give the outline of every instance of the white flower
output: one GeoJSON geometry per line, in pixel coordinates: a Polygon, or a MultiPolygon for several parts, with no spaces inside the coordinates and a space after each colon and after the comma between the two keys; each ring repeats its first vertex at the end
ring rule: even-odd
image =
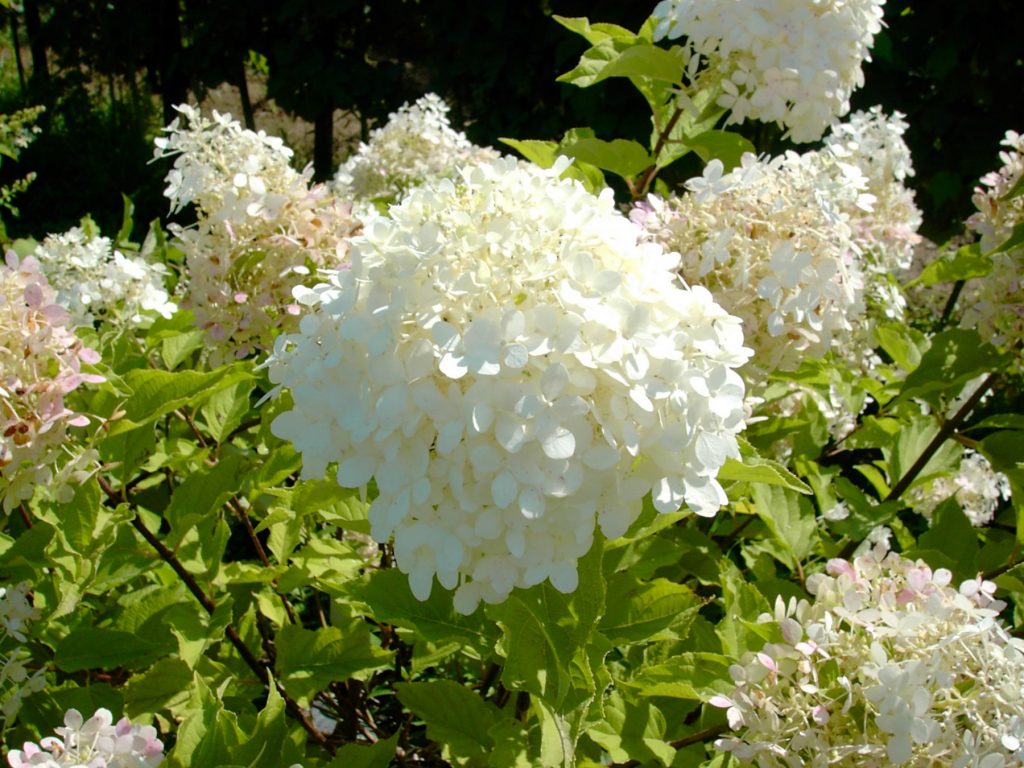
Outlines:
{"type": "Polygon", "coordinates": [[[957,474],[950,476],[939,476],[922,485],[915,486],[909,493],[908,500],[915,510],[931,521],[936,506],[952,496],[975,527],[984,526],[992,520],[1001,501],[1010,499],[1009,480],[1004,474],[994,471],[985,457],[971,450],[965,450],[957,474]]]}
{"type": "Polygon", "coordinates": [[[831,560],[826,573],[807,578],[814,602],[778,599],[774,614],[760,616],[759,622],[777,622],[783,640],[748,654],[730,670],[737,687],[728,695],[715,696],[708,703],[727,709],[730,726],[736,733],[716,741],[716,747],[732,753],[741,763],[767,768],[796,766],[976,766],[1020,765],[1024,735],[1024,645],[1010,635],[995,617],[1005,605],[994,598],[995,584],[978,579],[967,580],[957,589],[950,586],[951,572],[887,553],[883,544],[852,561],[831,560]]]}
{"type": "Polygon", "coordinates": [[[654,244],[637,244],[638,230],[616,210],[610,191],[596,198],[574,181],[559,181],[564,159],[548,171],[507,158],[461,169],[455,181],[441,180],[416,189],[352,241],[351,266],[312,289],[296,289],[296,301],[309,308],[298,333],[279,338],[269,364],[271,381],[290,390],[295,407],[274,420],[272,430],[302,451],[305,476],[319,476],[335,461],[339,485],[358,488],[373,478],[380,493],[370,508],[373,537],[383,542],[393,535],[396,560],[419,599],[428,596],[434,576],[456,595],[456,608],[469,613],[480,600],[502,601],[512,589],[548,581],[564,592],[576,588],[576,560],[590,549],[596,521],[607,537],[621,536],[639,513],[642,497],[649,491],[661,512],[675,512],[683,503],[700,515],[711,516],[727,500],[715,474],[728,457],[737,455],[736,433],[743,428],[743,383],[733,369],[746,360],[739,320],[728,315],[703,288],[685,288],[674,274],[679,258],[654,244]]]}
{"type": "Polygon", "coordinates": [[[4,641],[4,649],[0,654],[0,709],[8,724],[17,714],[24,700],[29,694],[42,690],[45,686],[45,669],[30,671],[26,664],[30,654],[22,645],[27,642],[27,632],[31,622],[38,620],[40,612],[29,602],[28,595],[31,586],[23,582],[12,587],[0,588],[0,641],[4,641]]]}
{"type": "Polygon", "coordinates": [[[848,337],[863,310],[862,277],[849,230],[837,206],[858,196],[858,188],[822,173],[813,157],[789,153],[769,161],[746,155],[741,166],[723,176],[721,161],[711,160],[702,178],[687,182],[687,194],[664,201],[652,196],[642,223],[649,238],[682,255],[681,273],[685,280],[706,285],[729,312],[743,318],[746,341],[755,349],[754,367],[761,372],[796,368],[805,357],[821,357],[848,337]]]}
{"type": "Polygon", "coordinates": [[[785,126],[792,141],[807,142],[819,140],[831,122],[848,112],[851,92],[863,84],[862,62],[867,61],[874,36],[881,30],[884,0],[664,0],[655,7],[656,38],[685,36],[692,72],[698,81],[722,88],[718,103],[731,111],[729,122],[739,122],[750,118],[785,126]]]}
{"type": "Polygon", "coordinates": [[[214,112],[212,122],[195,109],[184,105],[177,107],[182,116],[165,129],[169,136],[157,139],[156,157],[176,156],[165,193],[175,211],[194,202],[199,220],[193,229],[171,224],[177,247],[185,252],[188,276],[183,307],[193,311],[197,325],[206,332],[210,362],[216,365],[270,348],[281,330],[295,330],[299,308],[292,299],[292,288],[310,282],[318,267],[339,267],[347,252],[347,237],[358,228],[349,203],[331,194],[325,185],[309,186],[311,168],[300,174],[289,166],[292,153],[280,139],[244,129],[229,116],[214,112]]]}
{"type": "Polygon", "coordinates": [[[493,150],[473,145],[462,132],[453,130],[448,120],[449,106],[437,95],[430,92],[411,105],[405,104],[392,114],[385,125],[372,131],[368,143],[361,143],[356,151],[339,167],[334,180],[335,188],[340,195],[363,201],[381,199],[391,202],[398,201],[408,189],[426,182],[453,176],[458,166],[467,162],[483,161],[498,156],[493,150]]]}
{"type": "Polygon", "coordinates": [[[68,454],[65,447],[69,427],[89,424],[88,416],[75,413],[65,406],[64,397],[82,384],[103,382],[103,377],[82,372],[81,365],[99,362],[98,353],[84,346],[69,328],[67,311],[57,303],[57,296],[33,257],[20,261],[11,251],[0,266],[0,498],[4,511],[9,511],[21,502],[32,498],[38,486],[47,486],[53,478],[53,469],[64,463],[68,454]]]}
{"type": "Polygon", "coordinates": [[[64,719],[65,726],[54,729],[60,738],[46,737],[39,744],[25,743],[22,750],[11,750],[6,757],[11,768],[37,767],[50,768],[155,768],[163,762],[163,745],[152,726],[133,725],[126,717],[114,724],[110,710],[100,708],[87,720],[75,709],[68,710],[64,719]]]}
{"type": "Polygon", "coordinates": [[[65,233],[48,235],[32,254],[48,277],[50,284],[58,293],[58,302],[68,310],[73,326],[90,325],[100,319],[139,325],[146,319],[142,313],[156,313],[168,319],[178,308],[170,299],[163,282],[168,271],[163,264],[150,262],[141,256],[128,256],[112,248],[112,243],[108,238],[87,234],[81,227],[74,227],[65,233]]]}
{"type": "MultiPolygon", "coordinates": [[[[1019,245],[992,255],[993,269],[988,275],[968,282],[959,302],[964,309],[961,323],[963,327],[976,328],[986,340],[1000,347],[1014,351],[1020,366],[1022,359],[1021,350],[1024,340],[1024,246],[1019,245]]],[[[1024,176],[1024,135],[1009,130],[1001,144],[1009,149],[1000,153],[1002,168],[981,178],[981,187],[976,188],[973,200],[979,211],[968,219],[968,226],[979,235],[981,251],[986,253],[1002,245],[1010,236],[1014,228],[1024,222],[1024,196],[1019,195],[1011,200],[1002,199],[1024,176]]]]}

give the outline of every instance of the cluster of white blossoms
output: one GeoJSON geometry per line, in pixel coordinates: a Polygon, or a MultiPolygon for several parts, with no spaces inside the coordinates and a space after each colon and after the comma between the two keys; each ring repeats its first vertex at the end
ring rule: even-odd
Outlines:
{"type": "Polygon", "coordinates": [[[844,166],[851,165],[859,170],[864,180],[863,192],[857,205],[847,205],[843,209],[853,240],[860,252],[869,303],[880,310],[881,314],[892,319],[903,318],[906,302],[899,289],[897,278],[911,267],[915,248],[922,240],[917,233],[923,218],[914,201],[913,193],[906,185],[906,180],[914,174],[910,151],[903,137],[908,126],[900,112],[888,116],[877,106],[868,111],[854,112],[846,121],[834,125],[825,140],[825,147],[817,152],[825,168],[838,175],[850,176],[844,166]]]}
{"type": "Polygon", "coordinates": [[[271,381],[290,390],[294,407],[276,418],[271,429],[302,452],[305,477],[321,476],[336,461],[339,485],[359,488],[374,479],[379,493],[369,511],[374,539],[393,539],[396,561],[419,599],[427,599],[435,574],[463,613],[545,580],[566,593],[577,587],[576,561],[591,547],[596,522],[607,537],[620,537],[637,517],[647,492],[660,512],[674,512],[684,504],[699,515],[712,516],[727,499],[715,476],[728,457],[738,455],[736,435],[744,426],[744,383],[733,369],[748,360],[739,319],[732,317],[702,287],[686,288],[677,277],[678,256],[653,243],[638,243],[638,230],[617,211],[610,189],[597,198],[575,181],[558,179],[569,162],[563,158],[548,170],[508,158],[462,168],[454,180],[442,180],[417,188],[352,242],[350,267],[311,289],[296,289],[296,299],[308,308],[297,334],[279,337],[268,365],[271,381]]]}
{"type": "Polygon", "coordinates": [[[709,703],[726,709],[730,727],[739,733],[718,740],[715,745],[745,763],[767,768],[844,766],[873,767],[889,766],[1002,768],[1021,765],[1024,758],[1024,642],[1011,636],[996,617],[1005,604],[993,598],[996,585],[978,578],[963,582],[957,589],[950,586],[951,572],[887,552],[880,546],[853,560],[829,560],[826,574],[812,575],[807,582],[815,601],[777,601],[774,615],[762,615],[760,622],[777,622],[783,639],[747,656],[730,670],[737,687],[729,696],[714,696],[709,703]]]}
{"type": "Polygon", "coordinates": [[[206,331],[211,361],[214,365],[270,348],[278,332],[295,329],[299,309],[292,297],[292,289],[308,281],[319,267],[339,267],[347,254],[347,236],[358,228],[351,215],[351,205],[332,194],[326,185],[310,185],[310,168],[301,174],[290,166],[292,153],[279,138],[243,129],[231,116],[214,112],[211,120],[204,117],[194,107],[180,105],[180,115],[156,141],[156,157],[176,157],[165,192],[174,212],[194,203],[198,220],[194,227],[169,226],[186,256],[188,276],[183,306],[193,311],[197,325],[206,331]]]}
{"type": "Polygon", "coordinates": [[[686,37],[690,77],[722,88],[718,103],[730,110],[729,123],[752,119],[775,123],[787,129],[789,137],[796,142],[818,141],[832,122],[849,111],[851,93],[863,84],[862,62],[870,59],[869,50],[882,25],[884,0],[664,0],[655,7],[656,39],[686,37]]]}
{"type": "Polygon", "coordinates": [[[395,203],[411,188],[429,181],[452,177],[461,164],[488,160],[497,156],[496,151],[471,144],[463,132],[452,129],[447,116],[450,107],[438,96],[430,92],[411,105],[406,104],[390,115],[385,125],[372,131],[368,143],[361,143],[356,151],[339,168],[334,180],[336,191],[342,196],[366,201],[378,199],[395,203]]]}
{"type": "Polygon", "coordinates": [[[43,738],[38,745],[30,742],[24,744],[22,750],[11,750],[7,755],[8,765],[14,768],[155,768],[163,762],[163,745],[152,726],[133,725],[127,717],[114,723],[110,710],[100,708],[86,721],[78,710],[70,709],[65,713],[64,726],[54,729],[60,738],[51,737],[43,738]]]}
{"type": "MultiPolygon", "coordinates": [[[[687,282],[706,286],[727,311],[743,319],[745,340],[756,352],[754,362],[759,372],[796,368],[805,357],[819,358],[846,339],[863,312],[863,277],[847,223],[839,209],[860,197],[861,175],[851,165],[849,178],[822,173],[815,157],[789,153],[770,160],[744,154],[741,165],[727,174],[717,158],[706,166],[703,176],[688,180],[685,194],[664,201],[652,195],[645,206],[635,208],[631,218],[646,230],[649,238],[682,255],[680,273],[687,282]]],[[[751,367],[747,375],[759,375],[751,367]]]]}
{"type": "Polygon", "coordinates": [[[46,275],[50,284],[58,293],[58,302],[68,310],[71,323],[76,326],[91,325],[97,320],[122,321],[137,326],[150,317],[142,313],[156,313],[168,319],[178,308],[170,299],[164,281],[168,271],[164,264],[152,263],[141,256],[128,256],[118,250],[114,250],[110,239],[88,233],[80,227],[74,227],[65,233],[48,235],[33,253],[46,275]]]}
{"type": "MultiPolygon", "coordinates": [[[[1019,244],[1006,250],[992,255],[993,269],[987,276],[969,281],[960,301],[964,309],[961,324],[966,327],[976,328],[984,339],[1002,348],[1015,349],[1019,358],[1024,338],[1024,245],[1019,244]]],[[[1024,223],[1024,194],[1008,200],[1003,198],[1024,178],[1024,135],[1009,130],[1001,144],[1008,149],[1000,152],[1001,168],[982,177],[981,186],[975,189],[973,201],[978,211],[968,219],[968,225],[980,238],[981,252],[986,253],[1000,246],[1009,239],[1014,227],[1024,223]]]]}
{"type": "Polygon", "coordinates": [[[0,701],[0,710],[8,722],[17,714],[25,697],[45,688],[45,670],[39,669],[33,672],[26,667],[27,653],[23,646],[27,639],[26,633],[31,622],[39,618],[39,612],[28,599],[29,585],[23,582],[12,587],[0,587],[0,701]]]}
{"type": "Polygon", "coordinates": [[[64,445],[69,427],[89,424],[88,417],[73,412],[65,406],[64,397],[82,384],[103,382],[103,377],[81,372],[81,364],[99,362],[98,353],[84,346],[71,330],[67,311],[58,303],[57,296],[33,257],[19,261],[12,251],[0,267],[0,500],[6,512],[32,497],[37,486],[45,486],[52,481],[54,467],[65,462],[67,455],[64,445]]]}
{"type": "Polygon", "coordinates": [[[923,484],[914,487],[908,494],[908,501],[917,512],[930,520],[936,507],[947,499],[954,498],[974,526],[979,527],[990,523],[1001,502],[1010,499],[1011,492],[1009,481],[1005,475],[992,469],[991,465],[985,457],[971,450],[966,450],[955,475],[936,477],[923,484]]]}

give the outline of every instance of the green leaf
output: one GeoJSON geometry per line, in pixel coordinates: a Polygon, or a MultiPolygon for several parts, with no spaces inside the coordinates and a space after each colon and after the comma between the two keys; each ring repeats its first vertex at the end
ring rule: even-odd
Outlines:
{"type": "Polygon", "coordinates": [[[567,155],[616,174],[628,180],[642,172],[653,163],[653,159],[644,147],[635,141],[616,139],[610,142],[594,138],[582,138],[575,141],[561,144],[561,148],[567,155]]]}
{"type": "Polygon", "coordinates": [[[210,397],[199,409],[206,423],[207,432],[220,444],[239,426],[250,411],[250,394],[254,388],[255,381],[250,379],[222,389],[210,397]]]}
{"type": "Polygon", "coordinates": [[[1012,430],[1001,430],[987,436],[980,442],[978,447],[991,464],[994,470],[1004,472],[1021,467],[1024,462],[1024,452],[1022,448],[1024,444],[1024,431],[1012,430]]]}
{"type": "Polygon", "coordinates": [[[374,570],[367,580],[353,588],[353,596],[365,602],[376,620],[416,630],[418,635],[426,641],[442,645],[453,641],[479,649],[484,652],[491,648],[496,637],[490,622],[482,621],[482,612],[469,616],[463,616],[454,611],[450,594],[434,589],[427,601],[419,601],[411,594],[406,576],[396,569],[374,570]]]}
{"type": "Polygon", "coordinates": [[[918,397],[923,398],[941,392],[957,394],[965,383],[979,375],[1001,369],[1009,358],[987,343],[983,342],[975,330],[950,329],[936,335],[927,351],[923,354],[920,364],[906,377],[897,399],[902,400],[918,397]]]}
{"type": "Polygon", "coordinates": [[[370,745],[347,744],[340,749],[333,760],[328,764],[328,768],[388,768],[392,763],[401,733],[397,731],[393,736],[370,745]]]}
{"type": "Polygon", "coordinates": [[[330,626],[310,631],[289,623],[281,629],[276,638],[278,675],[287,692],[305,707],[314,694],[325,689],[334,681],[343,681],[353,677],[365,678],[369,672],[388,666],[394,654],[376,646],[366,624],[355,620],[344,627],[330,626]]]}
{"type": "Polygon", "coordinates": [[[649,639],[687,616],[692,617],[703,603],[688,587],[662,579],[643,583],[628,573],[621,573],[614,576],[608,583],[607,610],[598,627],[602,634],[614,645],[625,645],[649,639]]]}
{"type": "Polygon", "coordinates": [[[134,718],[145,715],[151,715],[183,703],[188,699],[193,674],[188,664],[177,658],[167,658],[161,660],[140,675],[133,676],[124,688],[125,706],[125,715],[134,718]]]}
{"type": "Polygon", "coordinates": [[[903,323],[877,323],[874,330],[880,346],[904,371],[912,371],[920,364],[922,356],[922,349],[925,345],[923,335],[903,323]]]}
{"type": "MultiPolygon", "coordinates": [[[[940,428],[933,418],[921,416],[908,421],[897,436],[894,446],[882,446],[888,462],[887,471],[891,485],[895,485],[920,458],[934,438],[938,435],[940,428]]],[[[953,441],[947,440],[937,449],[923,469],[919,472],[912,486],[920,484],[937,474],[955,469],[962,451],[959,445],[953,441]]]]}
{"type": "Polygon", "coordinates": [[[304,744],[306,740],[304,734],[298,745],[289,738],[292,723],[287,719],[284,701],[275,684],[270,684],[266,705],[257,718],[255,729],[250,733],[232,757],[236,762],[249,768],[278,768],[293,764],[305,756],[304,744]]]}
{"type": "Polygon", "coordinates": [[[552,141],[530,140],[522,140],[502,137],[499,141],[511,147],[518,152],[526,159],[543,168],[550,168],[554,163],[557,157],[558,143],[552,141]]]}
{"type": "Polygon", "coordinates": [[[87,627],[82,627],[71,632],[57,644],[54,660],[56,666],[65,672],[72,672],[90,669],[108,670],[121,667],[130,668],[145,667],[171,650],[165,644],[158,644],[124,631],[87,627]]]}
{"type": "Polygon", "coordinates": [[[665,741],[666,721],[661,711],[649,702],[634,703],[626,700],[617,692],[613,692],[603,700],[604,719],[590,726],[585,733],[606,751],[613,762],[619,764],[634,761],[644,765],[656,760],[664,766],[671,766],[676,751],[665,741]]]}
{"type": "Polygon", "coordinates": [[[240,454],[227,454],[215,465],[202,467],[189,475],[176,487],[165,512],[166,517],[175,535],[174,542],[178,542],[195,524],[213,514],[242,487],[243,480],[250,469],[249,461],[240,454]]]}
{"type": "Polygon", "coordinates": [[[961,247],[951,256],[944,255],[937,258],[927,265],[918,276],[907,284],[908,287],[919,284],[927,286],[945,282],[952,282],[985,276],[992,270],[992,262],[988,255],[981,254],[979,245],[976,243],[961,247]]]}
{"type": "Polygon", "coordinates": [[[817,542],[817,527],[814,509],[807,497],[798,496],[787,488],[756,483],[752,487],[752,496],[757,514],[766,525],[774,537],[790,555],[788,566],[793,569],[812,552],[817,542]]]}
{"type": "Polygon", "coordinates": [[[429,682],[399,684],[395,686],[399,701],[427,724],[427,737],[444,746],[446,759],[471,760],[478,764],[484,764],[488,755],[495,745],[488,732],[501,718],[501,714],[495,706],[485,701],[472,690],[451,680],[437,680],[429,682]]]}
{"type": "Polygon", "coordinates": [[[707,164],[714,159],[720,160],[727,172],[740,165],[742,156],[746,153],[756,153],[754,145],[744,137],[734,132],[722,130],[706,130],[694,136],[689,136],[683,139],[686,146],[693,151],[707,164]]]}
{"type": "Polygon", "coordinates": [[[755,456],[743,456],[741,461],[729,458],[719,471],[718,477],[719,481],[731,481],[757,483],[784,487],[802,494],[812,494],[812,489],[783,465],[775,461],[755,456]]]}
{"type": "Polygon", "coordinates": [[[591,24],[586,17],[565,17],[553,14],[553,19],[567,29],[583,37],[593,45],[610,38],[632,42],[636,40],[638,36],[629,30],[618,25],[607,23],[599,23],[591,24]]]}
{"type": "Polygon", "coordinates": [[[583,54],[577,67],[557,78],[557,82],[566,82],[581,87],[588,87],[611,77],[646,78],[673,84],[681,82],[684,66],[679,49],[667,50],[640,38],[630,41],[624,38],[606,37],[595,44],[583,54]]]}
{"type": "Polygon", "coordinates": [[[112,423],[109,432],[113,436],[150,423],[179,408],[198,405],[220,390],[252,377],[251,372],[242,364],[237,363],[208,373],[190,371],[172,372],[147,369],[135,369],[127,372],[123,378],[131,393],[124,407],[126,417],[112,423]]]}
{"type": "Polygon", "coordinates": [[[118,249],[124,244],[129,242],[133,227],[134,202],[127,196],[122,193],[123,207],[122,225],[113,244],[113,249],[118,249]]]}
{"type": "MultiPolygon", "coordinates": [[[[935,509],[930,528],[918,538],[918,550],[933,550],[941,553],[947,557],[956,578],[960,580],[977,576],[979,548],[977,531],[954,499],[948,499],[935,509]]],[[[914,558],[913,554],[907,553],[907,558],[914,558]]]]}
{"type": "Polygon", "coordinates": [[[1015,224],[1008,238],[996,247],[985,254],[986,256],[1010,251],[1024,243],[1024,222],[1015,224]]]}
{"type": "Polygon", "coordinates": [[[636,690],[639,695],[646,697],[660,696],[690,700],[705,700],[718,693],[728,693],[736,686],[729,672],[730,661],[720,654],[704,652],[686,652],[678,655],[663,663],[643,668],[633,678],[622,683],[626,687],[636,690]]]}

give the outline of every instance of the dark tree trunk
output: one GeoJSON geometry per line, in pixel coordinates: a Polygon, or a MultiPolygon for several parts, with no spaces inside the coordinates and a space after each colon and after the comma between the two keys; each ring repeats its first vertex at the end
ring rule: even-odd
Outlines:
{"type": "Polygon", "coordinates": [[[159,76],[164,118],[165,124],[170,123],[177,114],[174,107],[187,101],[187,75],[184,68],[179,0],[159,0],[157,9],[163,34],[159,35],[156,42],[155,58],[159,76]]]}
{"type": "Polygon", "coordinates": [[[34,89],[41,90],[47,90],[49,83],[49,77],[46,45],[43,36],[38,0],[24,0],[23,6],[25,15],[26,31],[28,36],[32,59],[33,69],[30,82],[34,89]]]}
{"type": "Polygon", "coordinates": [[[244,123],[247,129],[255,131],[256,127],[248,86],[246,69],[244,63],[239,61],[237,66],[236,85],[239,91],[242,107],[244,123]]]}
{"type": "Polygon", "coordinates": [[[319,182],[327,181],[331,179],[334,173],[333,160],[333,122],[334,108],[324,108],[316,117],[314,128],[314,179],[319,182]]]}
{"type": "Polygon", "coordinates": [[[23,62],[21,57],[20,44],[20,37],[18,29],[18,18],[16,13],[9,11],[9,19],[13,50],[18,76],[20,91],[20,95],[24,100],[26,89],[26,80],[23,62]]]}

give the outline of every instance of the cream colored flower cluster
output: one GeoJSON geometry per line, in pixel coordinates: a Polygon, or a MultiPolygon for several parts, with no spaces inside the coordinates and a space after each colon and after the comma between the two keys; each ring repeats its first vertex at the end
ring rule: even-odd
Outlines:
{"type": "Polygon", "coordinates": [[[428,181],[453,176],[457,167],[463,163],[487,160],[497,156],[496,151],[472,144],[463,133],[452,129],[447,116],[450,107],[438,96],[430,92],[411,105],[406,104],[390,115],[385,125],[372,131],[368,143],[361,143],[355,153],[340,166],[334,180],[335,188],[341,196],[366,201],[378,199],[388,202],[398,202],[408,189],[428,181]]]}
{"type": "Polygon", "coordinates": [[[71,323],[76,326],[91,325],[98,319],[135,325],[143,323],[153,312],[168,319],[178,308],[168,295],[164,282],[167,270],[163,264],[150,262],[141,256],[128,256],[113,248],[110,239],[85,232],[81,227],[75,227],[64,233],[47,236],[33,253],[47,277],[50,284],[58,293],[58,302],[68,310],[71,323]]]}
{"type": "Polygon", "coordinates": [[[922,222],[922,216],[914,201],[914,194],[906,185],[906,180],[914,174],[910,151],[903,138],[908,126],[900,112],[888,116],[877,106],[868,111],[854,112],[846,121],[834,125],[825,140],[825,148],[817,153],[824,158],[830,156],[832,161],[823,163],[836,169],[850,164],[860,171],[865,181],[864,192],[868,203],[844,208],[853,240],[862,254],[862,265],[866,275],[868,299],[884,316],[894,319],[902,318],[906,301],[899,292],[897,278],[911,267],[915,247],[922,241],[917,232],[922,222]]]}
{"type": "Polygon", "coordinates": [[[908,499],[914,510],[930,520],[937,505],[950,498],[954,498],[974,526],[983,526],[991,522],[1001,502],[1010,498],[1010,487],[1008,478],[1003,474],[992,469],[991,465],[985,457],[971,450],[966,450],[955,475],[936,477],[924,484],[916,486],[909,492],[908,499]]]}
{"type": "Polygon", "coordinates": [[[28,600],[29,585],[23,582],[12,587],[0,587],[0,656],[0,708],[7,722],[17,715],[26,696],[45,688],[45,672],[42,668],[31,672],[25,664],[28,654],[23,645],[27,641],[26,633],[31,622],[39,619],[39,612],[28,600]]]}
{"type": "Polygon", "coordinates": [[[729,122],[741,122],[750,119],[776,123],[786,129],[794,142],[818,141],[832,122],[849,111],[851,93],[863,84],[862,62],[870,59],[869,50],[882,25],[884,0],[663,0],[655,8],[656,38],[686,38],[691,76],[716,82],[723,91],[717,103],[730,110],[729,122]],[[701,66],[704,76],[695,72],[701,66]]]}
{"type": "Polygon", "coordinates": [[[726,174],[720,161],[711,160],[702,176],[688,181],[686,194],[665,200],[651,196],[648,206],[635,210],[632,218],[647,230],[649,238],[682,255],[680,272],[687,282],[706,286],[727,311],[743,319],[745,340],[757,352],[748,375],[797,367],[805,357],[822,357],[834,346],[844,342],[863,311],[863,279],[847,225],[839,209],[856,201],[859,196],[859,173],[852,169],[852,180],[822,173],[818,161],[812,156],[791,153],[769,160],[745,154],[741,166],[726,174]]]}
{"type": "Polygon", "coordinates": [[[635,519],[648,492],[661,513],[683,507],[711,517],[727,499],[715,476],[727,457],[738,455],[736,433],[744,427],[743,382],[733,369],[748,358],[739,321],[716,304],[707,289],[683,287],[676,273],[679,257],[652,243],[638,244],[638,230],[616,210],[610,190],[596,198],[574,181],[558,179],[568,160],[547,170],[508,158],[462,168],[455,178],[419,186],[352,242],[351,266],[312,289],[296,289],[296,299],[308,308],[297,333],[279,338],[269,364],[270,381],[290,391],[295,406],[275,419],[271,429],[302,452],[305,477],[321,476],[334,461],[339,485],[359,488],[374,479],[379,493],[370,510],[373,537],[382,542],[393,536],[396,561],[419,599],[428,597],[435,574],[462,613],[546,580],[565,593],[577,587],[576,561],[590,549],[596,523],[607,537],[621,536],[635,519]]]}
{"type": "MultiPolygon", "coordinates": [[[[976,328],[985,339],[1000,347],[1016,350],[1019,360],[1024,342],[1024,245],[1019,244],[1004,251],[992,255],[993,269],[987,276],[969,281],[959,302],[964,308],[961,324],[966,327],[976,328]]],[[[979,235],[981,251],[986,253],[1000,246],[1009,239],[1014,227],[1024,223],[1024,194],[1009,200],[1002,199],[1024,178],[1024,135],[1008,130],[1002,143],[1007,149],[999,153],[1002,168],[984,176],[972,199],[978,211],[968,219],[968,226],[979,235]]]]}
{"type": "Polygon", "coordinates": [[[728,722],[736,733],[716,741],[716,748],[730,753],[742,763],[772,768],[843,766],[855,767],[910,766],[922,768],[936,766],[999,768],[1022,765],[1024,748],[1024,642],[1011,636],[996,617],[1005,604],[994,599],[995,584],[979,579],[964,581],[957,589],[950,586],[951,573],[877,548],[851,561],[831,560],[826,573],[810,577],[807,583],[815,601],[777,601],[774,615],[762,615],[761,622],[777,622],[782,637],[730,669],[737,687],[729,696],[714,696],[709,703],[727,709],[728,722]]]}
{"type": "Polygon", "coordinates": [[[133,725],[127,717],[114,723],[110,710],[100,708],[87,721],[78,710],[70,709],[65,713],[64,726],[54,729],[60,738],[51,737],[43,738],[39,744],[25,743],[21,750],[11,750],[7,755],[8,766],[15,768],[155,768],[164,761],[163,746],[154,727],[133,725]]]}
{"type": "Polygon", "coordinates": [[[69,328],[67,311],[57,303],[57,297],[35,259],[30,257],[20,262],[12,251],[0,267],[0,496],[5,512],[32,497],[37,486],[50,483],[56,465],[65,463],[64,447],[68,426],[85,426],[89,421],[86,416],[74,413],[65,406],[64,397],[84,383],[100,383],[104,377],[81,372],[81,363],[96,363],[100,357],[95,351],[85,347],[69,328]]]}
{"type": "Polygon", "coordinates": [[[197,325],[206,331],[212,364],[218,364],[270,348],[277,333],[295,328],[298,311],[291,294],[294,287],[309,281],[317,268],[341,266],[347,251],[347,238],[357,227],[351,215],[351,205],[335,197],[325,185],[309,186],[310,170],[300,174],[289,166],[292,153],[280,139],[244,129],[229,116],[214,112],[212,120],[203,117],[195,108],[183,105],[177,108],[181,114],[167,129],[167,136],[156,139],[156,157],[176,157],[165,194],[176,211],[192,202],[199,218],[195,227],[170,226],[187,257],[188,277],[183,306],[193,311],[197,325]]]}

